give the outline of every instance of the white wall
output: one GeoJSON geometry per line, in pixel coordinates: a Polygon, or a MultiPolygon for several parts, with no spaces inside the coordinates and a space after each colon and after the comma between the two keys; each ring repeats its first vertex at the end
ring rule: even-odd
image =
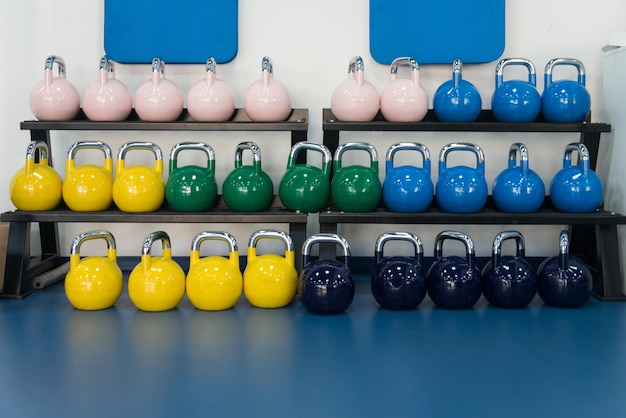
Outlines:
{"type": "MultiPolygon", "coordinates": [[[[239,52],[233,62],[218,66],[218,76],[232,85],[237,97],[237,107],[242,107],[245,88],[260,77],[260,60],[266,54],[274,61],[275,78],[283,82],[291,92],[294,107],[310,109],[309,141],[322,141],[322,108],[330,106],[330,95],[335,86],[346,77],[348,59],[359,54],[365,59],[366,76],[381,92],[388,79],[389,67],[374,62],[368,52],[368,2],[364,0],[322,0],[289,2],[277,0],[239,0],[239,52]]],[[[75,0],[23,0],[18,2],[2,2],[0,6],[0,55],[4,61],[2,66],[0,112],[0,176],[0,211],[12,210],[8,189],[10,178],[23,164],[30,133],[19,130],[19,121],[33,119],[28,104],[28,95],[33,85],[42,78],[44,59],[53,53],[66,59],[68,79],[81,91],[97,77],[98,62],[103,53],[103,2],[75,0]]],[[[608,31],[626,29],[626,3],[622,0],[597,0],[593,2],[549,1],[507,1],[505,57],[527,57],[535,63],[538,73],[538,89],[543,90],[542,68],[550,58],[570,56],[583,60],[587,70],[587,86],[591,94],[594,122],[603,112],[600,48],[607,43],[608,31]]],[[[123,142],[140,139],[157,141],[167,156],[174,143],[190,139],[206,141],[217,151],[216,169],[218,185],[232,168],[234,146],[242,140],[254,140],[264,149],[263,164],[277,185],[283,173],[289,146],[288,133],[255,133],[89,132],[53,132],[52,157],[58,170],[63,171],[67,148],[77,140],[97,139],[108,143],[115,152],[123,142]]],[[[541,175],[547,185],[560,166],[564,144],[579,140],[576,135],[449,133],[351,133],[342,136],[342,140],[365,140],[373,143],[383,157],[387,147],[397,141],[411,139],[427,144],[435,160],[442,145],[455,140],[476,142],[485,149],[488,183],[506,166],[508,148],[512,142],[524,142],[530,149],[530,166],[541,175]]],[[[164,228],[171,236],[175,255],[187,255],[191,238],[200,230],[222,228],[236,235],[243,254],[250,232],[267,225],[236,225],[60,224],[61,244],[67,254],[72,238],[84,230],[103,227],[112,231],[118,242],[118,255],[139,255],[143,236],[155,230],[164,228]]],[[[557,251],[558,225],[553,228],[526,226],[519,229],[526,235],[528,255],[550,255],[557,251]]],[[[354,255],[372,255],[375,237],[380,233],[397,227],[386,225],[363,228],[353,225],[339,229],[352,244],[354,255]]],[[[484,108],[488,108],[493,90],[495,63],[464,66],[464,78],[474,83],[481,92],[484,108]]],[[[465,231],[476,241],[478,255],[488,255],[494,235],[509,226],[476,227],[455,225],[451,227],[465,231]]],[[[166,73],[184,92],[203,75],[203,65],[180,66],[169,65],[166,73]]],[[[421,80],[430,98],[439,85],[450,78],[450,67],[446,65],[421,66],[421,80]]],[[[149,76],[149,65],[117,65],[117,75],[132,91],[149,76]]],[[[400,226],[418,233],[424,241],[426,255],[432,255],[432,239],[444,226],[419,226],[400,226]]],[[[419,16],[411,22],[419,24],[419,16]]]]}

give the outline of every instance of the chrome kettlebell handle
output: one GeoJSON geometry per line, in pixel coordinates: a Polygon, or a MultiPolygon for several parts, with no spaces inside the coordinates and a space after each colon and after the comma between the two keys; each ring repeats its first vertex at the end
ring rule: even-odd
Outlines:
{"type": "Polygon", "coordinates": [[[382,256],[385,244],[389,241],[393,240],[397,240],[410,242],[414,246],[415,250],[415,256],[420,257],[423,253],[423,243],[420,237],[414,233],[406,232],[397,231],[393,232],[387,232],[380,235],[377,239],[375,245],[375,249],[376,253],[382,256]]]}
{"type": "Polygon", "coordinates": [[[243,151],[247,149],[251,151],[253,155],[253,159],[254,163],[259,164],[261,163],[261,151],[259,146],[255,142],[247,141],[246,142],[242,142],[238,144],[235,150],[235,167],[239,167],[242,165],[243,157],[243,151]]]}
{"type": "Polygon", "coordinates": [[[473,152],[477,158],[477,162],[479,166],[484,166],[484,153],[481,147],[476,144],[469,143],[463,142],[457,143],[450,143],[446,145],[441,149],[439,157],[439,163],[446,163],[447,157],[450,152],[455,151],[464,151],[464,150],[473,152]]]}
{"type": "Polygon", "coordinates": [[[170,171],[177,168],[177,159],[178,155],[181,151],[188,150],[193,150],[200,151],[204,152],[207,156],[207,167],[211,172],[214,169],[215,155],[214,149],[209,145],[205,143],[199,142],[182,142],[177,144],[171,149],[170,154],[170,171]]]}
{"type": "Polygon", "coordinates": [[[578,74],[578,83],[585,87],[586,81],[586,72],[584,64],[580,60],[573,58],[554,58],[549,61],[546,65],[544,75],[544,88],[548,86],[552,83],[552,75],[554,67],[558,65],[570,65],[574,66],[577,70],[578,74]]]}
{"type": "Polygon", "coordinates": [[[431,156],[430,152],[427,146],[421,143],[413,142],[399,142],[391,145],[388,149],[386,153],[386,163],[393,162],[394,157],[397,152],[407,150],[414,150],[419,152],[422,156],[425,166],[426,162],[430,162],[431,156]]]}
{"type": "Polygon", "coordinates": [[[505,66],[514,65],[521,65],[527,68],[529,73],[528,78],[528,82],[535,86],[536,86],[536,72],[534,64],[529,59],[523,58],[504,58],[498,62],[495,68],[496,78],[495,76],[496,89],[502,84],[503,80],[503,74],[505,66]]]}
{"type": "Polygon", "coordinates": [[[68,159],[74,160],[78,150],[85,149],[96,149],[101,150],[104,154],[104,159],[112,159],[112,151],[109,145],[103,142],[99,141],[80,141],[71,145],[68,150],[68,159]]]}
{"type": "Polygon", "coordinates": [[[230,254],[238,251],[238,245],[236,240],[234,236],[228,232],[222,231],[203,231],[195,236],[191,244],[191,251],[199,251],[201,243],[208,240],[217,240],[226,242],[228,246],[230,254]]]}
{"type": "Polygon", "coordinates": [[[520,257],[524,257],[525,253],[525,244],[523,236],[519,231],[513,230],[507,230],[509,231],[504,231],[496,235],[493,241],[492,254],[497,255],[501,255],[501,250],[502,244],[505,240],[512,239],[516,240],[517,247],[516,256],[520,257]]]}
{"type": "Polygon", "coordinates": [[[256,248],[258,241],[265,238],[272,239],[277,239],[281,241],[285,244],[285,250],[289,252],[294,252],[294,244],[292,239],[289,234],[288,234],[283,231],[271,229],[267,229],[265,230],[259,230],[252,233],[249,239],[248,244],[248,248],[256,248]]]}
{"type": "Polygon", "coordinates": [[[337,245],[342,249],[343,253],[343,257],[350,257],[351,254],[349,242],[343,237],[337,234],[327,233],[318,233],[310,236],[303,242],[302,249],[302,256],[307,257],[311,255],[311,248],[314,244],[321,243],[333,243],[337,245]]]}
{"type": "Polygon", "coordinates": [[[411,57],[400,57],[393,60],[390,66],[390,71],[391,75],[397,75],[399,66],[408,66],[412,71],[419,71],[419,65],[417,61],[411,57]]]}
{"type": "Polygon", "coordinates": [[[434,254],[435,252],[435,259],[441,259],[442,257],[443,242],[447,239],[451,239],[461,241],[465,246],[468,260],[468,264],[469,263],[473,265],[473,259],[475,252],[474,248],[474,244],[471,238],[466,234],[462,232],[446,230],[441,232],[436,236],[434,254]]]}
{"type": "Polygon", "coordinates": [[[344,153],[349,150],[363,150],[369,153],[371,162],[370,163],[370,167],[378,172],[378,154],[376,148],[370,144],[365,142],[350,142],[339,145],[335,152],[333,159],[333,169],[335,172],[342,167],[341,158],[344,153]]]}
{"type": "MultiPolygon", "coordinates": [[[[149,256],[151,253],[151,249],[154,242],[160,240],[162,241],[162,249],[166,252],[171,252],[171,244],[169,235],[163,231],[156,231],[148,235],[147,235],[143,242],[142,249],[142,256],[149,256]]],[[[168,254],[163,254],[166,256],[168,254]]]]}
{"type": "Polygon", "coordinates": [[[571,166],[572,154],[574,151],[578,151],[578,164],[581,168],[584,176],[587,176],[590,169],[590,157],[588,148],[584,144],[580,143],[569,143],[565,148],[563,159],[563,167],[566,168],[571,166]]]}
{"type": "Polygon", "coordinates": [[[45,141],[31,141],[27,147],[26,156],[26,160],[32,160],[34,161],[38,150],[39,152],[39,161],[44,160],[48,161],[48,147],[45,141]]]}
{"type": "Polygon", "coordinates": [[[163,154],[161,148],[157,144],[150,142],[130,142],[122,145],[119,149],[117,155],[117,160],[124,160],[127,152],[131,150],[144,150],[151,151],[154,155],[156,160],[163,160],[163,154]]]}
{"type": "Polygon", "coordinates": [[[44,70],[48,70],[52,71],[54,65],[56,62],[58,69],[58,73],[59,77],[63,77],[64,78],[66,74],[66,67],[65,62],[63,58],[57,56],[51,55],[46,58],[44,70]]]}
{"type": "Polygon", "coordinates": [[[104,239],[107,244],[107,250],[116,250],[116,244],[115,240],[113,236],[109,231],[101,230],[94,230],[90,231],[84,232],[75,237],[71,245],[70,252],[71,255],[80,254],[80,247],[82,244],[84,242],[95,239],[104,239]]]}
{"type": "Polygon", "coordinates": [[[364,71],[364,62],[361,56],[355,56],[349,61],[348,70],[348,74],[353,74],[359,71],[364,71]]]}
{"type": "Polygon", "coordinates": [[[265,55],[262,59],[262,72],[268,72],[269,74],[273,74],[273,63],[270,57],[266,56],[265,55]]]}
{"type": "Polygon", "coordinates": [[[288,161],[287,168],[291,167],[295,163],[298,153],[303,150],[307,150],[316,151],[322,154],[322,170],[325,175],[327,175],[330,167],[330,163],[332,159],[332,155],[329,149],[325,145],[311,142],[307,141],[301,141],[293,145],[291,149],[288,157],[288,161]]]}

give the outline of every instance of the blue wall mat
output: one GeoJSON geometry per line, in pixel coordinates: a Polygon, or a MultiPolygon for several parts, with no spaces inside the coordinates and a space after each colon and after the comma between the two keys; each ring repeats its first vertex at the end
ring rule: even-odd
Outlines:
{"type": "Polygon", "coordinates": [[[182,64],[203,63],[211,56],[219,63],[229,62],[236,56],[238,45],[238,0],[105,0],[104,31],[104,50],[114,61],[122,63],[150,63],[156,56],[168,63],[178,63],[182,64]]]}
{"type": "Polygon", "coordinates": [[[420,64],[451,64],[455,58],[460,58],[463,63],[486,63],[498,59],[504,51],[505,43],[505,0],[370,0],[370,52],[375,61],[384,64],[389,64],[397,57],[410,56],[420,64]]]}

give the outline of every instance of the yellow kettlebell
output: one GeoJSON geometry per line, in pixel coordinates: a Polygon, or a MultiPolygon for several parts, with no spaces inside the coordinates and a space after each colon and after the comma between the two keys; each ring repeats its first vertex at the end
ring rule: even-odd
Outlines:
{"type": "Polygon", "coordinates": [[[186,289],[187,295],[190,301],[197,309],[206,310],[224,310],[233,307],[241,297],[243,286],[243,280],[239,265],[239,256],[237,243],[234,237],[227,232],[211,231],[205,231],[200,233],[193,239],[190,254],[190,268],[187,276],[186,289]],[[226,242],[229,248],[229,258],[215,255],[200,258],[200,244],[207,240],[218,240],[226,242]]]}
{"type": "Polygon", "coordinates": [[[75,308],[83,310],[100,310],[112,307],[121,295],[123,286],[122,272],[116,262],[116,245],[114,237],[110,232],[102,230],[95,230],[79,234],[72,242],[70,254],[70,268],[65,278],[65,293],[69,301],[75,308]],[[80,247],[83,242],[94,239],[104,239],[107,244],[107,257],[90,256],[80,259],[80,247]]]}
{"type": "Polygon", "coordinates": [[[46,143],[42,141],[31,141],[27,149],[25,162],[25,166],[15,173],[10,182],[10,199],[17,209],[27,211],[48,211],[56,208],[60,202],[62,197],[62,180],[60,176],[48,163],[48,147],[46,143]],[[39,159],[37,163],[35,161],[36,152],[39,151],[39,159]]]}
{"type": "Polygon", "coordinates": [[[170,239],[167,233],[163,231],[157,231],[148,235],[143,242],[142,254],[140,263],[132,270],[128,280],[128,291],[130,299],[137,308],[144,311],[164,311],[174,309],[185,295],[185,274],[181,267],[172,259],[170,239]],[[162,240],[162,256],[151,257],[151,248],[153,243],[158,240],[162,240]]]}
{"type": "Polygon", "coordinates": [[[108,209],[112,202],[113,169],[112,154],[111,149],[107,144],[97,141],[84,141],[75,143],[68,149],[68,156],[66,162],[66,172],[62,188],[62,193],[63,199],[69,208],[74,211],[102,211],[108,209]],[[104,156],[103,166],[91,164],[86,164],[76,167],[75,162],[75,156],[78,151],[85,149],[97,149],[103,152],[104,156]]]}
{"type": "Polygon", "coordinates": [[[158,145],[150,142],[132,142],[122,145],[118,151],[116,163],[116,173],[112,193],[113,200],[119,209],[124,212],[149,212],[156,211],[163,203],[165,196],[165,184],[163,178],[163,160],[162,151],[158,145]],[[154,167],[143,166],[139,165],[126,167],[125,162],[126,153],[131,150],[145,150],[150,151],[154,154],[155,160],[154,167]]]}
{"type": "Polygon", "coordinates": [[[297,273],[295,267],[295,260],[294,245],[290,236],[283,231],[273,230],[260,230],[253,233],[250,238],[247,253],[247,264],[244,274],[244,293],[249,302],[255,307],[264,308],[279,308],[288,305],[293,299],[296,293],[297,283],[297,273]],[[256,249],[258,241],[264,238],[279,239],[285,244],[285,257],[275,254],[257,255],[256,249]]]}

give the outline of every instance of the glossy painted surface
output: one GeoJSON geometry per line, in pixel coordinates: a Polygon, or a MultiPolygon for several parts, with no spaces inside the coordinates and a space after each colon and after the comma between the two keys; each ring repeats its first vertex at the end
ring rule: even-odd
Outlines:
{"type": "Polygon", "coordinates": [[[513,256],[505,256],[498,259],[495,266],[491,260],[485,265],[481,273],[483,295],[492,305],[505,308],[519,308],[527,306],[536,295],[536,274],[533,268],[523,257],[513,256]]]}
{"type": "Polygon", "coordinates": [[[129,277],[128,284],[128,292],[131,299],[135,306],[140,310],[153,312],[169,310],[175,308],[184,296],[186,283],[185,278],[185,273],[179,265],[171,259],[171,252],[161,257],[153,257],[149,255],[142,255],[142,261],[134,268],[129,277]]]}
{"type": "Polygon", "coordinates": [[[549,305],[560,307],[571,307],[573,308],[583,306],[591,296],[592,282],[591,270],[580,260],[576,257],[565,254],[561,254],[544,260],[538,268],[537,281],[537,292],[544,302],[549,305]]]}
{"type": "Polygon", "coordinates": [[[298,288],[298,296],[304,307],[311,313],[327,315],[339,314],[345,311],[349,307],[353,300],[355,291],[355,285],[350,268],[343,262],[332,260],[320,260],[309,262],[305,259],[304,267],[299,276],[297,284],[298,288]]]}
{"type": "Polygon", "coordinates": [[[564,212],[585,213],[592,212],[599,208],[603,200],[604,196],[603,184],[599,176],[593,171],[588,168],[590,161],[586,161],[587,168],[585,170],[582,165],[565,167],[558,171],[551,180],[550,189],[550,198],[555,207],[559,210],[564,212]]]}

